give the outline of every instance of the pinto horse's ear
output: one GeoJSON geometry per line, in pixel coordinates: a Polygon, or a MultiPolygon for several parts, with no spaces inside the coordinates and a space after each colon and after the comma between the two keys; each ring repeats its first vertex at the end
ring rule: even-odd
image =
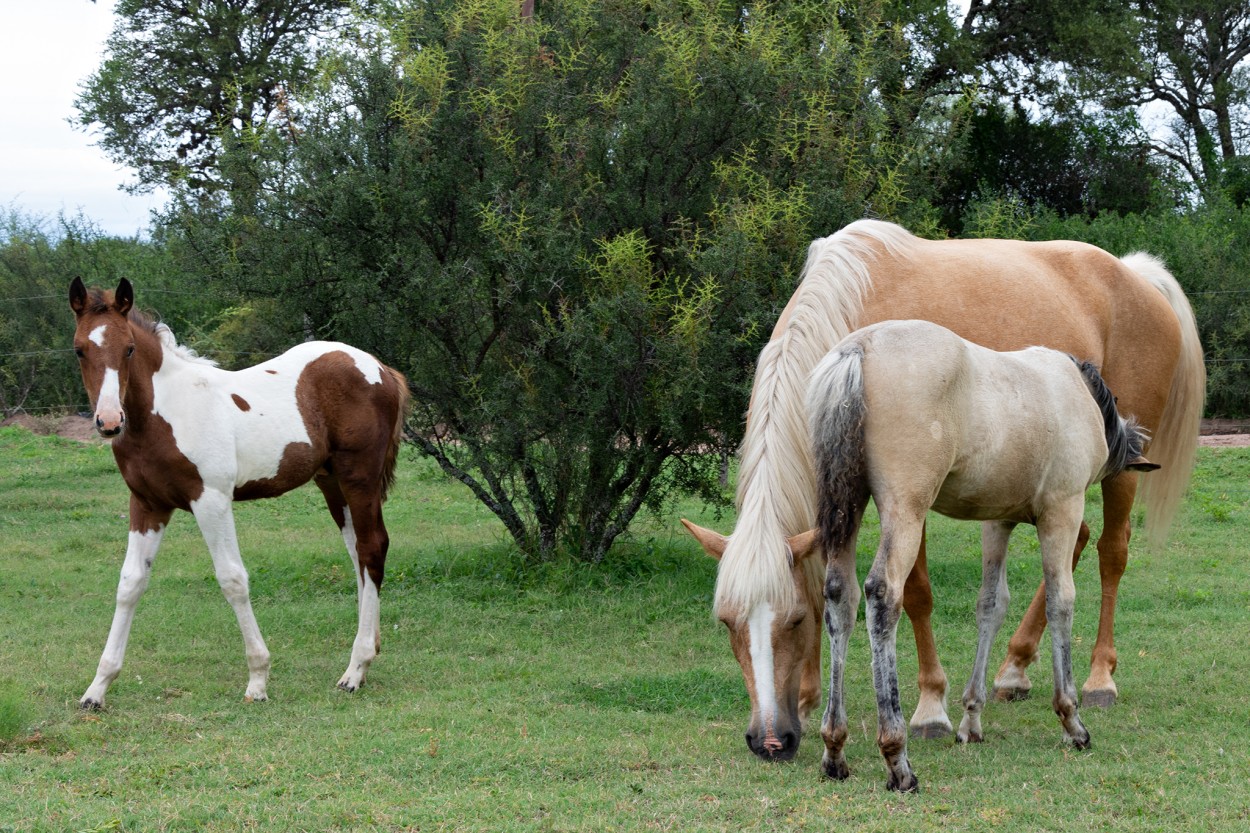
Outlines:
{"type": "Polygon", "coordinates": [[[1137,458],[1127,463],[1125,467],[1126,470],[1145,472],[1153,471],[1162,467],[1158,465],[1139,455],[1137,458]]]}
{"type": "Polygon", "coordinates": [[[700,544],[708,555],[719,561],[725,550],[729,539],[725,536],[711,530],[703,528],[683,518],[681,522],[700,544]]]}
{"type": "Polygon", "coordinates": [[[87,292],[84,284],[81,278],[76,276],[71,283],[69,289],[69,302],[71,308],[77,316],[81,316],[85,310],[87,301],[87,292]]]}
{"type": "Polygon", "coordinates": [[[800,563],[817,549],[817,530],[813,529],[788,538],[787,543],[792,554],[794,564],[796,565],[800,563]]]}
{"type": "Polygon", "coordinates": [[[124,317],[128,314],[132,307],[134,298],[133,288],[129,281],[125,278],[121,278],[117,289],[115,293],[114,307],[118,313],[124,317]]]}

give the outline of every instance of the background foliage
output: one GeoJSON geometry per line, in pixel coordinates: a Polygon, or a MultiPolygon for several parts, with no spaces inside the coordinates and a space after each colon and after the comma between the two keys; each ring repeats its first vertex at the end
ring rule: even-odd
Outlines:
{"type": "Polygon", "coordinates": [[[864,215],[899,221],[919,234],[1085,239],[1119,254],[1141,249],[1162,256],[1191,295],[1209,357],[1211,415],[1250,415],[1246,202],[1250,189],[1243,149],[1248,2],[1111,3],[1106,0],[975,0],[959,18],[943,0],[745,3],[675,0],[638,4],[623,0],[298,2],[125,0],[100,70],[83,84],[79,120],[99,132],[103,151],[139,172],[138,188],[163,185],[174,195],[145,240],[109,240],[82,218],[31,218],[9,209],[0,256],[0,405],[6,411],[86,407],[70,361],[63,287],[75,273],[104,286],[125,274],[182,339],[230,368],[252,363],[307,337],[339,338],[369,349],[407,374],[419,404],[410,427],[414,441],[494,512],[521,551],[539,560],[562,550],[596,562],[639,512],[688,493],[723,502],[721,456],[739,440],[754,359],[792,288],[808,242],[864,215]]]}

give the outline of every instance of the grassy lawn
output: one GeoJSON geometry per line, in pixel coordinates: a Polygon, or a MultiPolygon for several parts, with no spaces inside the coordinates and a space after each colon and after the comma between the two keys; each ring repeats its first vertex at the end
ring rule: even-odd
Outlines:
{"type": "MultiPolygon", "coordinates": [[[[176,515],[136,618],[125,666],[100,714],[80,714],[75,703],[92,678],[109,625],[127,529],[125,490],[106,447],[0,430],[0,831],[869,830],[1250,830],[1250,712],[1241,686],[1250,674],[1250,450],[1206,451],[1170,545],[1157,553],[1137,546],[1122,587],[1118,629],[1120,703],[1111,710],[1081,712],[1094,740],[1088,753],[1065,749],[1051,708],[1049,660],[1033,667],[1034,699],[986,706],[986,744],[961,749],[950,739],[910,744],[922,793],[901,797],[885,792],[862,615],[849,651],[850,781],[836,784],[818,780],[821,743],[812,726],[795,763],[764,764],[742,742],[750,707],[726,637],[709,613],[715,566],[671,519],[647,519],[599,570],[565,564],[522,570],[492,515],[425,461],[406,457],[386,512],[392,545],[382,603],[383,647],[364,688],[352,696],[336,690],[355,630],[355,585],[343,547],[315,488],[235,508],[240,542],[251,577],[253,605],[274,659],[267,703],[243,703],[246,668],[235,618],[218,587],[193,519],[176,515]]],[[[933,622],[955,701],[972,664],[980,567],[977,526],[933,520],[929,558],[938,606],[933,622]]],[[[1040,577],[1035,537],[1023,527],[1014,538],[1009,569],[1013,607],[994,654],[993,670],[1040,577]]],[[[1097,625],[1098,571],[1092,553],[1077,569],[1076,671],[1082,683],[1097,625]]],[[[907,623],[899,633],[905,711],[914,707],[916,670],[907,623]]],[[[733,520],[691,504],[679,509],[702,524],[728,531],[733,520]]],[[[877,538],[871,525],[861,537],[861,579],[877,538]]],[[[1100,527],[1097,493],[1090,493],[1090,525],[1100,527]]]]}

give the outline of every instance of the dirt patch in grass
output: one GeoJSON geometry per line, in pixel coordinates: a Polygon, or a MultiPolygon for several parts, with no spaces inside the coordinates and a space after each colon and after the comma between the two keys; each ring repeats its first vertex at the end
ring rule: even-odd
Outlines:
{"type": "Polygon", "coordinates": [[[0,421],[0,427],[17,426],[25,428],[33,433],[44,436],[53,435],[82,442],[105,442],[95,430],[90,417],[78,415],[46,416],[37,416],[29,414],[18,414],[0,421]]]}

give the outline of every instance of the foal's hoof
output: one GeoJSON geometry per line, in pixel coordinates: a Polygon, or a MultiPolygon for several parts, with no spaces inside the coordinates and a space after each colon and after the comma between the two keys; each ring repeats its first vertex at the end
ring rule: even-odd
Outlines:
{"type": "Polygon", "coordinates": [[[1117,700],[1117,694],[1115,690],[1102,689],[1092,691],[1082,692],[1081,701],[1080,705],[1084,708],[1109,708],[1115,705],[1117,700]]]}
{"type": "Polygon", "coordinates": [[[887,790],[905,793],[915,793],[919,791],[918,780],[913,772],[908,772],[900,774],[890,772],[886,786],[887,790]]]}
{"type": "Polygon", "coordinates": [[[1030,688],[1025,688],[1014,686],[995,686],[994,691],[994,699],[1000,702],[1013,702],[1026,700],[1030,698],[1031,692],[1030,688]]]}
{"type": "Polygon", "coordinates": [[[96,712],[102,710],[103,706],[103,702],[89,697],[85,697],[79,701],[79,709],[82,711],[87,711],[96,712]]]}
{"type": "Polygon", "coordinates": [[[849,777],[850,773],[849,767],[844,759],[832,760],[827,759],[822,759],[822,777],[829,780],[844,781],[849,777]]]}

